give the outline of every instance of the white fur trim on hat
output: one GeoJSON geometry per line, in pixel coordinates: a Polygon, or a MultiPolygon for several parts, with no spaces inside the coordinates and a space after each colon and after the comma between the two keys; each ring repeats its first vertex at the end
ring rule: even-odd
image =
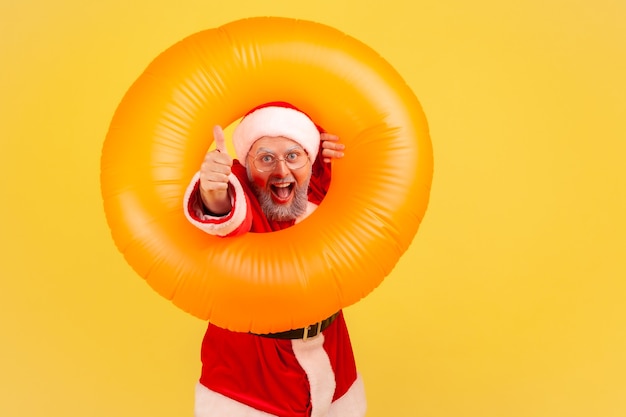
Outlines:
{"type": "Polygon", "coordinates": [[[320,134],[316,126],[310,118],[302,112],[288,107],[271,106],[260,108],[245,116],[233,132],[233,144],[237,158],[246,165],[245,160],[250,149],[256,140],[266,136],[273,137],[282,136],[293,140],[301,145],[307,152],[312,162],[317,157],[320,141],[320,134]]]}

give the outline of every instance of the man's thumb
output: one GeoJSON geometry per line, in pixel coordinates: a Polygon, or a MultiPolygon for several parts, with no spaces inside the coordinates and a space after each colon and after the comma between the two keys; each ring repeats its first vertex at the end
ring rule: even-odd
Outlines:
{"type": "Polygon", "coordinates": [[[216,148],[219,152],[226,153],[225,138],[223,130],[220,125],[216,125],[213,129],[213,134],[216,147],[216,148]]]}

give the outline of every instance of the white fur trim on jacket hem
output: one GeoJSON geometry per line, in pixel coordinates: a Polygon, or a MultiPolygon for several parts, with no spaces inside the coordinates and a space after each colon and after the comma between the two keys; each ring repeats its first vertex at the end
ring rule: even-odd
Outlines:
{"type": "Polygon", "coordinates": [[[364,417],[366,413],[367,407],[364,384],[361,376],[357,374],[357,378],[355,381],[346,393],[331,404],[327,417],[364,417]]]}
{"type": "Polygon", "coordinates": [[[312,409],[311,417],[325,417],[328,413],[336,387],[335,375],[331,365],[330,360],[323,346],[324,340],[324,335],[320,334],[316,337],[305,341],[300,339],[292,340],[292,348],[296,358],[308,377],[312,409]]]}
{"type": "Polygon", "coordinates": [[[197,383],[195,391],[195,396],[194,417],[276,417],[275,415],[269,414],[251,407],[245,404],[236,401],[221,394],[214,392],[201,384],[197,383]]]}
{"type": "MultiPolygon", "coordinates": [[[[195,390],[195,398],[194,417],[277,417],[276,415],[270,414],[256,409],[215,392],[197,382],[195,390]]],[[[366,412],[366,403],[364,385],[361,377],[358,375],[356,380],[347,392],[340,398],[331,404],[325,417],[364,417],[366,412]]]]}
{"type": "Polygon", "coordinates": [[[226,217],[213,216],[205,214],[202,207],[195,206],[190,206],[190,200],[194,191],[199,184],[200,176],[198,171],[194,176],[186,190],[183,202],[185,215],[189,222],[201,230],[209,234],[219,236],[227,236],[241,226],[245,219],[247,210],[247,204],[245,195],[239,179],[232,173],[229,177],[229,182],[235,195],[231,197],[231,202],[233,206],[231,215],[226,217]]]}

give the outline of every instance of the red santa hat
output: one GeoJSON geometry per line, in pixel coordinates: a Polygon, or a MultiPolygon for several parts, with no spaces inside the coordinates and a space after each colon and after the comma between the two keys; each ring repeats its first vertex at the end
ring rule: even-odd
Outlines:
{"type": "Polygon", "coordinates": [[[268,136],[272,137],[281,136],[291,139],[300,144],[307,152],[311,160],[314,161],[319,150],[321,129],[312,121],[308,115],[289,103],[283,102],[269,102],[254,108],[247,113],[233,132],[233,143],[237,159],[243,162],[254,142],[262,137],[268,136]]]}

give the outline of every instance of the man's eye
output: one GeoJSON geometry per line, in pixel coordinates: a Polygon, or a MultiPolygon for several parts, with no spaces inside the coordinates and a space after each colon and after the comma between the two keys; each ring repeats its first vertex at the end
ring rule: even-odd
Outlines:
{"type": "Polygon", "coordinates": [[[297,160],[299,156],[299,153],[295,152],[291,152],[287,154],[285,159],[291,161],[297,160]]]}
{"type": "Polygon", "coordinates": [[[274,161],[275,157],[271,155],[267,154],[266,155],[262,155],[261,158],[260,158],[263,163],[271,163],[274,161]]]}

